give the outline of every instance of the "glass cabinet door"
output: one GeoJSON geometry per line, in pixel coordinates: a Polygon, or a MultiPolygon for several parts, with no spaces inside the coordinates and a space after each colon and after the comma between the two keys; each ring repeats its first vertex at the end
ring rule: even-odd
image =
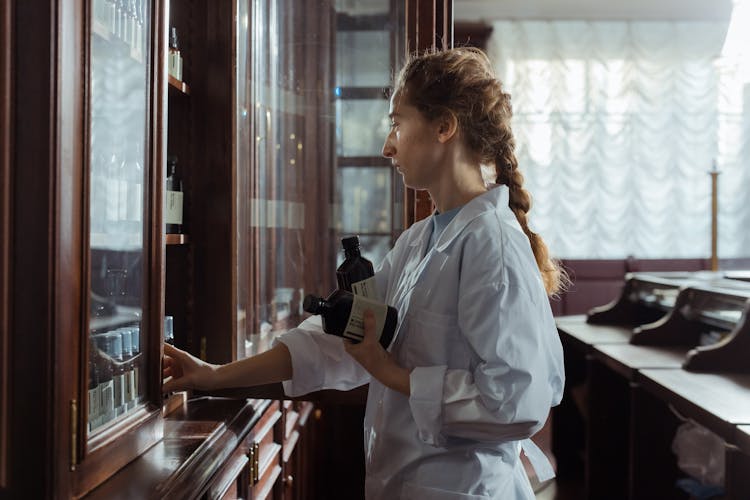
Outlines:
{"type": "Polygon", "coordinates": [[[148,252],[144,244],[146,224],[150,222],[150,215],[144,210],[147,181],[149,124],[150,74],[150,19],[152,8],[150,0],[92,0],[91,13],[88,120],[89,134],[89,310],[87,348],[88,366],[87,432],[92,436],[120,421],[145,401],[146,332],[142,327],[142,317],[148,295],[145,290],[148,252]]]}
{"type": "Polygon", "coordinates": [[[359,234],[363,253],[377,265],[400,233],[403,191],[400,178],[393,175],[389,160],[380,155],[388,128],[388,102],[385,91],[403,55],[404,2],[389,0],[350,1],[346,0],[238,0],[237,79],[246,84],[237,86],[237,169],[250,175],[239,180],[240,223],[250,227],[246,244],[240,247],[240,285],[237,290],[238,302],[249,306],[237,316],[249,319],[240,326],[246,335],[246,355],[264,349],[264,339],[299,323],[305,314],[301,306],[305,293],[328,295],[335,286],[335,269],[342,259],[341,237],[359,234]]]}

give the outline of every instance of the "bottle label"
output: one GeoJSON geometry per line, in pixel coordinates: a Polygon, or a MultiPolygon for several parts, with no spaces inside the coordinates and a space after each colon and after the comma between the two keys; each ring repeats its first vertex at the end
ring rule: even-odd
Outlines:
{"type": "Polygon", "coordinates": [[[164,215],[165,223],[170,224],[182,224],[183,216],[183,193],[179,191],[173,191],[169,190],[166,191],[165,204],[165,213],[164,215]]]}
{"type": "Polygon", "coordinates": [[[358,282],[352,283],[351,286],[353,294],[367,298],[375,299],[377,297],[376,282],[375,277],[374,276],[358,282]]]}
{"type": "Polygon", "coordinates": [[[364,312],[369,309],[374,313],[375,319],[375,329],[377,333],[377,340],[379,340],[385,323],[388,307],[386,304],[367,298],[358,295],[354,295],[351,311],[343,337],[351,340],[360,341],[364,338],[364,312]]]}
{"type": "Polygon", "coordinates": [[[114,389],[113,380],[108,381],[100,384],[101,402],[101,407],[100,405],[101,412],[104,422],[111,420],[114,416],[114,389]]]}
{"type": "Polygon", "coordinates": [[[92,423],[96,422],[100,414],[101,392],[98,384],[97,387],[88,390],[88,421],[92,423]]]}
{"type": "Polygon", "coordinates": [[[125,374],[113,375],[114,385],[114,405],[117,412],[122,412],[125,401],[125,374]]]}
{"type": "Polygon", "coordinates": [[[135,377],[135,369],[130,369],[126,372],[125,377],[126,382],[125,385],[125,400],[129,408],[134,407],[134,402],[136,398],[135,377]]]}

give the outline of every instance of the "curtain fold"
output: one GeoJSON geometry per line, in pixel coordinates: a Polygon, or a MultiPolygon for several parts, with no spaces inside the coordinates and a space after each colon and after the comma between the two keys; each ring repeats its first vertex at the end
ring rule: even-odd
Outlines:
{"type": "Polygon", "coordinates": [[[710,171],[715,160],[719,169],[719,255],[724,258],[750,256],[750,164],[750,92],[737,76],[723,69],[718,59],[727,29],[726,23],[701,22],[549,21],[498,21],[488,42],[489,54],[507,91],[511,93],[514,111],[513,128],[516,137],[518,162],[535,203],[530,215],[532,227],[544,237],[556,257],[575,259],[621,258],[693,258],[710,256],[710,171]]]}

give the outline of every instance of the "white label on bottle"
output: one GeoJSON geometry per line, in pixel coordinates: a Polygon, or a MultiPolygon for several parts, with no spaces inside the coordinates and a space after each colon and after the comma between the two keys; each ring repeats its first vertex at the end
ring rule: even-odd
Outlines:
{"type": "Polygon", "coordinates": [[[136,395],[135,384],[135,376],[134,369],[129,369],[125,374],[125,401],[129,408],[133,408],[136,395]]]}
{"type": "Polygon", "coordinates": [[[377,296],[376,285],[376,281],[374,276],[373,276],[364,280],[357,282],[351,284],[353,294],[367,298],[375,299],[377,296]]]}
{"type": "Polygon", "coordinates": [[[377,340],[379,340],[382,333],[386,318],[387,312],[387,305],[371,299],[356,295],[354,295],[350,315],[343,336],[352,340],[361,341],[364,337],[364,312],[369,309],[374,313],[375,321],[375,330],[377,333],[377,340]]]}
{"type": "Polygon", "coordinates": [[[165,223],[170,224],[182,224],[183,216],[183,193],[179,191],[173,191],[169,190],[166,191],[165,206],[165,223]]]}
{"type": "Polygon", "coordinates": [[[98,419],[100,413],[101,393],[100,388],[97,384],[97,387],[88,390],[88,421],[91,423],[95,423],[98,419]]]}
{"type": "Polygon", "coordinates": [[[99,384],[101,396],[101,412],[104,422],[111,420],[114,416],[114,388],[113,381],[111,380],[106,382],[99,384]]]}
{"type": "Polygon", "coordinates": [[[122,413],[123,409],[123,405],[125,402],[125,377],[124,373],[119,375],[113,375],[114,387],[114,404],[116,412],[118,415],[122,413]]]}

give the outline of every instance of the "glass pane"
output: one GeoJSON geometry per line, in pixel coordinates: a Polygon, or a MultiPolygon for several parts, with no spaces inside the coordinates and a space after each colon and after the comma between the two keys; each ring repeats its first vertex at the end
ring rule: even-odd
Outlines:
{"type": "Polygon", "coordinates": [[[392,246],[392,240],[390,236],[360,236],[360,246],[362,255],[372,262],[376,269],[385,257],[392,246]]]}
{"type": "Polygon", "coordinates": [[[335,216],[337,230],[344,233],[384,233],[390,236],[391,230],[391,195],[392,169],[388,167],[340,167],[337,182],[337,208],[335,216]]]}
{"type": "Polygon", "coordinates": [[[144,223],[149,222],[144,207],[144,189],[146,174],[147,105],[149,80],[149,41],[151,4],[149,0],[94,0],[91,13],[91,62],[89,78],[91,100],[89,104],[90,146],[90,207],[90,271],[88,365],[88,431],[95,432],[110,425],[145,400],[145,384],[142,375],[145,365],[142,349],[147,343],[141,330],[141,317],[144,299],[144,223]]]}
{"type": "Polygon", "coordinates": [[[238,81],[248,81],[248,88],[237,90],[237,139],[249,144],[248,150],[238,149],[237,158],[238,171],[248,168],[247,208],[247,272],[248,291],[246,355],[266,348],[268,336],[253,334],[280,332],[299,323],[303,315],[300,304],[306,292],[327,295],[335,288],[335,272],[340,254],[340,232],[336,229],[351,226],[367,243],[374,262],[379,260],[390,245],[392,231],[393,178],[390,167],[349,168],[340,157],[362,156],[379,157],[388,127],[388,101],[361,91],[343,93],[338,87],[380,88],[387,85],[395,69],[391,67],[391,58],[401,50],[403,12],[390,12],[391,0],[344,2],[333,0],[302,1],[238,0],[238,44],[247,39],[247,50],[238,47],[238,81]],[[252,136],[243,140],[247,133],[243,113],[250,117],[252,136]],[[244,1],[249,2],[248,24],[243,24],[244,1]],[[348,100],[353,95],[367,99],[348,100]]]}
{"type": "MultiPolygon", "coordinates": [[[[250,21],[250,0],[238,0],[237,4],[236,69],[236,81],[241,83],[236,85],[235,103],[237,107],[235,111],[236,130],[235,145],[235,162],[238,166],[237,171],[237,228],[249,228],[249,207],[246,201],[250,196],[250,179],[252,156],[252,132],[251,128],[252,108],[251,97],[247,83],[250,79],[251,58],[249,25],[250,21]]],[[[236,279],[237,315],[237,358],[245,357],[251,347],[248,343],[247,335],[252,332],[249,328],[247,307],[250,299],[251,282],[247,279],[236,279]]],[[[237,237],[237,277],[249,276],[249,242],[247,237],[237,237]]]]}
{"type": "Polygon", "coordinates": [[[390,13],[389,11],[391,0],[334,0],[336,11],[342,13],[354,16],[360,16],[384,14],[390,13]]]}
{"type": "Polygon", "coordinates": [[[380,156],[386,135],[389,129],[388,110],[389,104],[386,99],[336,100],[336,129],[337,149],[339,156],[380,156]]]}
{"type": "Polygon", "coordinates": [[[336,47],[337,58],[336,63],[336,84],[340,87],[385,87],[391,85],[390,43],[391,33],[386,31],[344,31],[337,33],[336,47]]]}

